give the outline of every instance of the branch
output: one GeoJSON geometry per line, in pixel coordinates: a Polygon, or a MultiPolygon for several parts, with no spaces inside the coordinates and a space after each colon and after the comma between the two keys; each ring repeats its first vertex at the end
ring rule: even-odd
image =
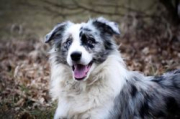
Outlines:
{"type": "Polygon", "coordinates": [[[57,10],[51,9],[54,7],[45,6],[39,7],[38,5],[34,5],[28,2],[20,2],[20,4],[25,5],[29,7],[35,9],[33,8],[38,9],[42,10],[41,9],[48,11],[46,12],[49,12],[55,16],[62,16],[63,17],[68,16],[72,16],[78,14],[85,12],[84,11],[80,9],[79,10],[75,12],[70,12],[72,13],[68,12],[61,12],[57,10]]]}
{"type": "Polygon", "coordinates": [[[80,9],[78,7],[73,5],[74,4],[67,4],[65,5],[52,2],[45,0],[46,1],[42,0],[41,1],[43,2],[54,7],[66,9],[71,10],[75,10],[80,9]]]}
{"type": "MultiPolygon", "coordinates": [[[[124,16],[127,14],[124,14],[116,12],[110,12],[100,11],[89,7],[85,5],[81,4],[75,0],[73,0],[71,1],[75,4],[66,4],[66,5],[64,4],[60,5],[62,4],[57,4],[53,2],[51,2],[47,0],[40,0],[45,3],[46,3],[45,5],[41,5],[41,7],[39,7],[36,3],[35,5],[31,3],[27,2],[20,2],[20,4],[22,4],[32,8],[38,9],[42,10],[41,9],[45,10],[55,16],[59,16],[63,17],[70,16],[75,16],[75,15],[83,13],[84,11],[88,11],[92,13],[110,16],[124,16]],[[65,10],[66,10],[66,12],[61,12],[59,9],[61,8],[65,10]],[[68,13],[67,9],[68,10],[70,11],[68,13]],[[76,13],[75,11],[76,9],[76,13]]],[[[130,7],[126,7],[121,5],[114,6],[113,4],[107,5],[109,4],[96,4],[92,3],[95,8],[99,6],[99,5],[106,7],[104,6],[108,7],[106,6],[113,7],[122,7],[124,9],[129,9],[136,13],[137,13],[136,17],[152,18],[156,18],[160,16],[158,16],[146,14],[137,10],[129,8],[130,7]]]]}
{"type": "MultiPolygon", "coordinates": [[[[74,4],[75,5],[80,8],[87,11],[98,14],[108,15],[113,16],[125,16],[125,14],[119,13],[116,12],[116,13],[109,12],[99,11],[92,8],[90,8],[82,4],[78,4],[80,3],[75,0],[73,0],[74,4]]],[[[142,17],[147,18],[159,18],[160,16],[148,14],[142,12],[131,8],[119,5],[119,7],[123,7],[127,9],[134,10],[134,12],[139,13],[135,16],[137,17],[141,17],[142,19],[142,17]]],[[[117,7],[111,4],[110,5],[112,7],[117,7]]],[[[99,4],[94,4],[94,6],[97,5],[101,5],[99,4]]],[[[106,4],[101,4],[107,6],[109,6],[106,4]]]]}
{"type": "Polygon", "coordinates": [[[87,11],[92,12],[98,14],[110,15],[111,17],[111,15],[118,16],[123,16],[125,15],[121,13],[117,13],[105,12],[96,10],[88,7],[84,5],[80,4],[75,0],[73,0],[74,4],[78,7],[87,11]]]}
{"type": "Polygon", "coordinates": [[[104,7],[116,8],[117,7],[122,9],[126,9],[134,12],[140,12],[142,11],[138,10],[128,7],[122,6],[124,5],[120,5],[106,4],[102,4],[92,3],[93,6],[104,7]]]}
{"type": "Polygon", "coordinates": [[[44,9],[49,12],[57,15],[58,16],[59,15],[60,16],[64,16],[62,17],[67,16],[72,16],[78,14],[83,13],[83,10],[80,10],[76,12],[68,13],[62,13],[56,10],[54,10],[49,7],[43,6],[44,9]]]}

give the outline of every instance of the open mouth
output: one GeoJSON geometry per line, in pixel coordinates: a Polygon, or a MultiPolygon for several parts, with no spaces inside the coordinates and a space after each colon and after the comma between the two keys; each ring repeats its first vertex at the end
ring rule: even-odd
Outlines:
{"type": "Polygon", "coordinates": [[[92,60],[88,65],[76,64],[75,63],[72,67],[75,79],[78,80],[83,80],[87,75],[93,63],[92,60]]]}

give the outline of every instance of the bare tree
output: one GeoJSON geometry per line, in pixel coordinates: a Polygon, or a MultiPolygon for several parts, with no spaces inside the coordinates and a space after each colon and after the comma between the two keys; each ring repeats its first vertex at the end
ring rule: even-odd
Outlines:
{"type": "Polygon", "coordinates": [[[180,0],[159,0],[160,3],[165,7],[168,12],[168,16],[171,16],[169,17],[168,17],[171,23],[175,25],[179,25],[180,23],[180,3],[179,5],[180,1],[180,0]]]}

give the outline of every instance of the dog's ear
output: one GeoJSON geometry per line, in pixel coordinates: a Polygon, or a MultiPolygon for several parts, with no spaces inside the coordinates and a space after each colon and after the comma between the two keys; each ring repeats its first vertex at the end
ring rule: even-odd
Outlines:
{"type": "Polygon", "coordinates": [[[111,35],[120,35],[120,33],[119,28],[117,23],[110,21],[102,17],[98,17],[100,18],[94,19],[91,21],[94,26],[99,30],[100,30],[100,31],[103,35],[105,33],[111,35]]]}
{"type": "Polygon", "coordinates": [[[53,29],[53,30],[48,33],[45,37],[45,43],[47,43],[51,41],[51,40],[60,39],[62,38],[64,32],[69,26],[73,24],[72,22],[68,21],[66,22],[64,22],[56,25],[53,29]]]}

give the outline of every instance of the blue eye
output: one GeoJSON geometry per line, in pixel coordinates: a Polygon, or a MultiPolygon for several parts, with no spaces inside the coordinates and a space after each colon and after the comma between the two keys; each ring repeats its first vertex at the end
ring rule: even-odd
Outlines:
{"type": "Polygon", "coordinates": [[[73,41],[69,40],[66,42],[67,46],[70,46],[72,42],[73,41]]]}
{"type": "Polygon", "coordinates": [[[72,39],[70,38],[68,38],[66,42],[64,44],[64,48],[68,49],[72,43],[72,39]]]}

